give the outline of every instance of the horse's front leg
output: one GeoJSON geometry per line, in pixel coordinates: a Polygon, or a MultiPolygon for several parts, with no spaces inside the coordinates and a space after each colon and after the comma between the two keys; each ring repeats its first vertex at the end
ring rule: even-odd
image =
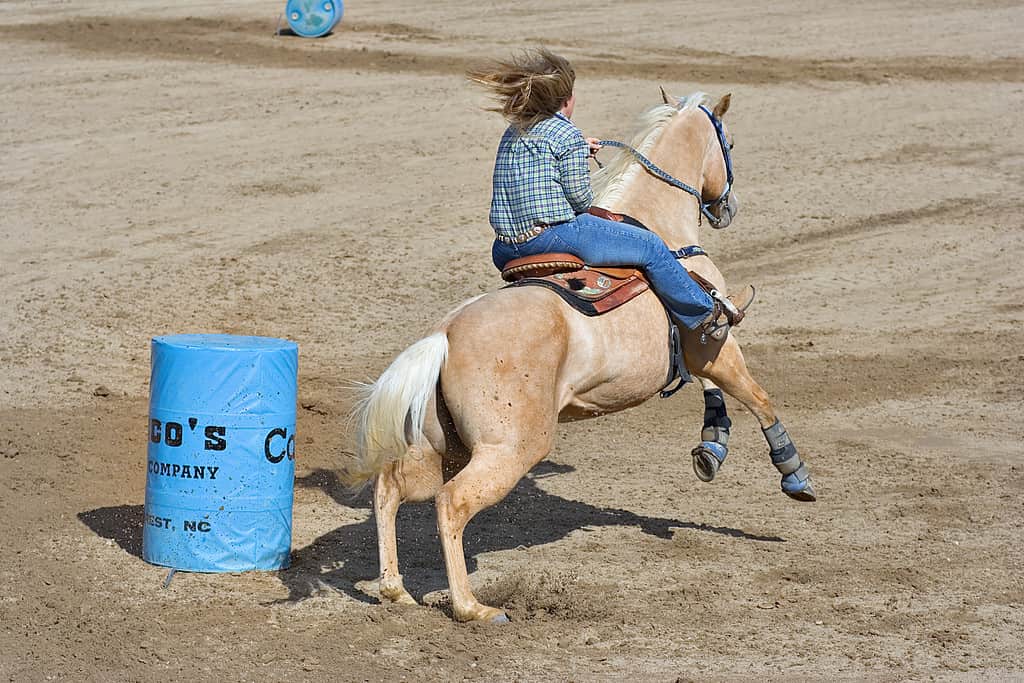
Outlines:
{"type": "Polygon", "coordinates": [[[704,420],[701,432],[701,443],[691,451],[694,471],[697,477],[704,482],[712,481],[725,460],[728,452],[728,440],[731,424],[726,407],[724,393],[710,379],[698,377],[703,389],[703,396],[705,405],[704,420]]]}
{"type": "MultiPolygon", "coordinates": [[[[697,477],[704,482],[712,481],[725,460],[728,452],[728,441],[731,424],[722,390],[709,377],[697,376],[703,388],[703,396],[705,407],[700,443],[691,452],[694,471],[697,477]]],[[[708,256],[699,256],[685,261],[685,266],[713,284],[721,292],[725,292],[725,279],[715,263],[708,256]]],[[[692,333],[686,344],[691,347],[694,342],[692,333]]],[[[686,335],[686,328],[680,327],[680,332],[686,335]]]]}
{"type": "Polygon", "coordinates": [[[698,333],[689,332],[686,336],[684,347],[686,363],[692,373],[712,381],[748,408],[758,420],[769,446],[771,461],[782,476],[781,489],[790,497],[800,501],[815,501],[816,497],[807,467],[801,459],[783,424],[779,421],[766,392],[750,375],[738,343],[730,333],[723,341],[710,341],[701,345],[698,333]]]}

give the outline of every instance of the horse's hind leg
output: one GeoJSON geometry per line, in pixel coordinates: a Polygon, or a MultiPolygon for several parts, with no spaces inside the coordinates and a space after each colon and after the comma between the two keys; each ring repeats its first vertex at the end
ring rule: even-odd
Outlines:
{"type": "Polygon", "coordinates": [[[518,448],[502,445],[481,444],[473,448],[471,460],[462,471],[445,484],[436,498],[438,525],[449,581],[452,605],[455,618],[460,621],[480,620],[499,623],[509,621],[503,610],[480,603],[473,594],[468,577],[463,544],[463,533],[468,522],[478,513],[502,500],[526,473],[550,451],[550,444],[534,449],[524,448],[527,444],[520,442],[518,448]]]}
{"type": "Polygon", "coordinates": [[[442,483],[441,457],[428,447],[412,449],[403,459],[390,464],[377,476],[374,493],[374,510],[377,529],[380,570],[379,591],[382,599],[403,604],[417,604],[415,600],[405,589],[398,565],[396,523],[397,512],[401,503],[428,500],[436,494],[442,483]]]}
{"type": "Polygon", "coordinates": [[[807,468],[801,459],[785,428],[778,419],[766,391],[751,377],[738,344],[731,334],[721,343],[700,345],[695,335],[688,335],[686,347],[686,364],[693,373],[709,379],[746,406],[758,420],[769,446],[772,463],[782,475],[781,490],[792,498],[801,501],[815,501],[816,497],[807,468]]]}

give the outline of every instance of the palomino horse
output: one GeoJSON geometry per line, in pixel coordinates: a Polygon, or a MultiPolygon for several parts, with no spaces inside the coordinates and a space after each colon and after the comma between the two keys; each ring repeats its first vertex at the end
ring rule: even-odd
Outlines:
{"type": "MultiPolygon", "coordinates": [[[[504,610],[479,603],[471,590],[463,547],[463,529],[476,514],[502,500],[532,467],[549,455],[558,422],[593,417],[637,406],[663,388],[670,361],[667,315],[657,297],[650,291],[599,318],[581,315],[546,288],[528,286],[502,289],[464,302],[441,321],[434,332],[403,351],[373,385],[368,385],[356,409],[358,452],[344,470],[350,484],[376,478],[374,501],[380,563],[380,596],[397,603],[417,604],[404,587],[397,560],[396,516],[400,503],[434,499],[454,614],[457,620],[507,621],[504,610]]],[[[655,107],[645,115],[632,145],[665,172],[696,189],[702,197],[722,198],[727,184],[727,134],[718,123],[730,105],[728,95],[708,110],[701,92],[687,98],[655,107]]],[[[687,369],[707,382],[705,396],[720,394],[711,381],[752,410],[766,434],[773,462],[783,474],[783,490],[799,500],[815,500],[807,473],[763,389],[751,378],[739,347],[731,333],[720,339],[683,328],[684,356],[687,369]]],[[[596,205],[634,217],[661,236],[672,250],[697,243],[701,215],[694,198],[632,162],[635,156],[623,150],[595,177],[596,205]]],[[[702,445],[694,451],[695,471],[709,481],[724,458],[729,425],[722,400],[708,401],[702,445]]],[[[693,256],[685,264],[724,291],[724,278],[707,256],[693,256]]],[[[735,210],[735,199],[712,206],[710,219],[725,227],[735,210]]]]}

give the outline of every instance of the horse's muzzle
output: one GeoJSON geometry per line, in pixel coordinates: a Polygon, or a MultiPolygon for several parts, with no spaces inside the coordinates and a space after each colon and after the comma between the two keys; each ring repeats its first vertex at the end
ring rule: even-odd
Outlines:
{"type": "Polygon", "coordinates": [[[738,211],[738,203],[735,192],[730,192],[725,200],[717,205],[717,213],[712,211],[709,221],[712,227],[716,229],[723,229],[729,226],[733,218],[738,211]]]}

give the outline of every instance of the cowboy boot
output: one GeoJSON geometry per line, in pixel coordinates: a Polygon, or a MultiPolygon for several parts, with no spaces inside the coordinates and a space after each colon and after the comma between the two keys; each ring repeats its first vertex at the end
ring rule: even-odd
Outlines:
{"type": "Polygon", "coordinates": [[[747,285],[740,293],[726,297],[722,296],[717,290],[712,289],[708,292],[714,303],[714,307],[711,313],[703,324],[704,333],[717,341],[723,340],[731,327],[738,325],[744,319],[746,309],[750,306],[756,296],[756,289],[751,285],[747,285]]]}

